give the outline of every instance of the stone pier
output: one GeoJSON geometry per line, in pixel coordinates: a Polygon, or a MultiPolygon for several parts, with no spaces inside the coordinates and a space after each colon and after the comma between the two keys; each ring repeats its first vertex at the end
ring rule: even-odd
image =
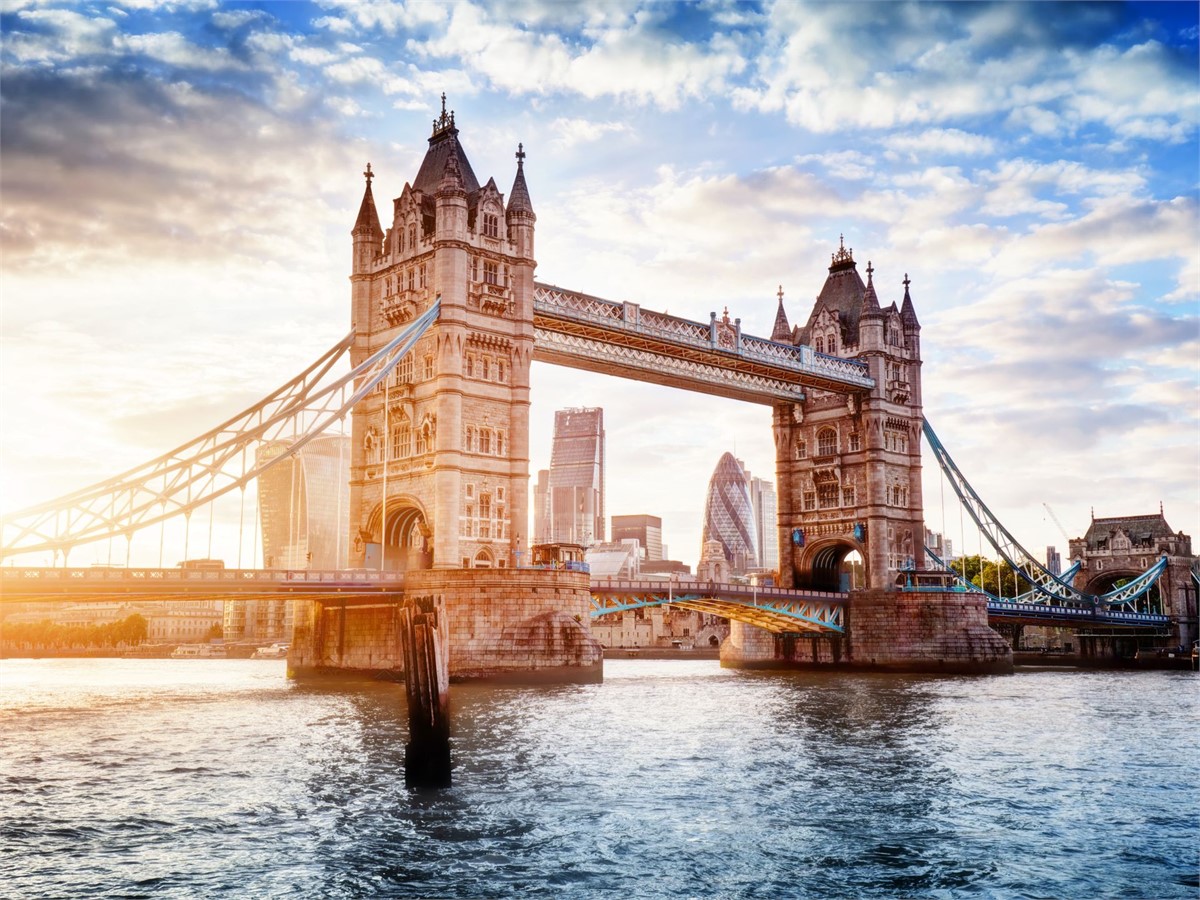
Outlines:
{"type": "Polygon", "coordinates": [[[343,605],[332,598],[326,602],[301,601],[287,667],[292,678],[346,675],[402,679],[404,667],[399,609],[404,598],[439,600],[447,618],[450,681],[480,680],[522,682],[581,683],[602,681],[603,649],[589,632],[589,575],[565,570],[517,569],[438,569],[406,573],[404,594],[367,605],[343,605]]]}
{"type": "Polygon", "coordinates": [[[842,635],[777,635],[749,625],[731,621],[730,637],[721,646],[721,663],[724,667],[765,669],[806,668],[924,673],[1007,674],[1013,671],[1012,651],[1006,641],[988,626],[986,600],[982,595],[957,592],[922,592],[864,591],[852,593],[846,610],[846,632],[842,635]]]}

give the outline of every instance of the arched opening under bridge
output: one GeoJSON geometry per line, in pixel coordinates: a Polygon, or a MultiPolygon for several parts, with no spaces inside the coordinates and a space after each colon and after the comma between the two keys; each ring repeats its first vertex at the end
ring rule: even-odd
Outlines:
{"type": "Polygon", "coordinates": [[[389,509],[382,529],[379,559],[379,568],[393,572],[403,572],[432,568],[431,531],[422,510],[412,505],[403,505],[389,509]]]}
{"type": "MultiPolygon", "coordinates": [[[[1117,568],[1112,570],[1102,570],[1089,580],[1083,590],[1097,596],[1105,594],[1121,587],[1138,577],[1143,572],[1117,568]]],[[[1160,590],[1161,581],[1154,584],[1133,603],[1137,612],[1153,613],[1161,613],[1163,608],[1160,590]]]]}
{"type": "Polygon", "coordinates": [[[807,556],[808,565],[797,573],[797,581],[800,586],[819,591],[842,592],[863,589],[866,584],[866,571],[862,554],[853,543],[836,541],[814,547],[807,556]]]}

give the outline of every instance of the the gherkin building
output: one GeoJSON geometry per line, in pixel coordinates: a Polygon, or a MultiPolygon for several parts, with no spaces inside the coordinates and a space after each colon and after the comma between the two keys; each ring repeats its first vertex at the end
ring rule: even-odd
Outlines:
{"type": "Polygon", "coordinates": [[[741,573],[756,565],[758,557],[755,535],[754,517],[748,482],[742,464],[728,451],[720,459],[710,480],[705,507],[704,530],[702,541],[715,540],[720,542],[734,573],[741,573]]]}

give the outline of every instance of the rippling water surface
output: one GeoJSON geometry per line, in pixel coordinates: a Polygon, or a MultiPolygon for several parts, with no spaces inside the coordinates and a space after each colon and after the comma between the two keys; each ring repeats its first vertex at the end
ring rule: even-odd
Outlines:
{"type": "Polygon", "coordinates": [[[314,686],[286,681],[283,662],[138,660],[0,661],[0,896],[462,897],[1063,898],[1196,898],[1199,826],[1198,679],[1189,673],[1027,671],[1011,677],[957,678],[733,672],[707,661],[608,661],[603,685],[548,687],[453,686],[454,788],[443,792],[413,792],[403,784],[404,687],[379,683],[314,686]]]}

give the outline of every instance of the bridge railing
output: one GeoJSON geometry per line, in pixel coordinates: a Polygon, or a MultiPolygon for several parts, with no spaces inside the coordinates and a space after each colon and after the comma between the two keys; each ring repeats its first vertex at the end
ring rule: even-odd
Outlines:
{"type": "Polygon", "coordinates": [[[649,579],[625,580],[603,578],[592,580],[590,588],[594,592],[631,593],[673,593],[682,596],[709,593],[717,593],[750,597],[761,597],[765,600],[826,600],[831,601],[846,600],[849,595],[844,592],[833,592],[706,581],[677,581],[669,582],[649,579]]]}
{"type": "Polygon", "coordinates": [[[268,569],[177,569],[106,567],[64,568],[2,567],[0,571],[0,585],[36,582],[50,583],[75,582],[121,582],[138,584],[151,583],[208,583],[241,584],[249,582],[272,583],[402,583],[404,574],[374,570],[292,570],[268,569]]]}

